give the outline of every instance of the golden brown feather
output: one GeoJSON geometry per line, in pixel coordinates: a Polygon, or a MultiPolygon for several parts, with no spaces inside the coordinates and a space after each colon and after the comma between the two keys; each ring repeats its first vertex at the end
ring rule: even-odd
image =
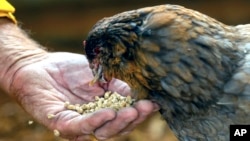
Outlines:
{"type": "Polygon", "coordinates": [[[175,5],[161,5],[121,13],[112,17],[101,19],[93,28],[86,39],[85,51],[91,67],[94,73],[101,69],[100,79],[104,79],[109,80],[113,78],[117,78],[122,80],[129,84],[132,89],[134,96],[139,99],[143,98],[147,98],[158,103],[161,108],[160,112],[171,128],[180,140],[196,140],[227,141],[229,137],[229,124],[250,124],[250,64],[247,62],[250,61],[250,25],[229,26],[196,11],[175,5]]]}

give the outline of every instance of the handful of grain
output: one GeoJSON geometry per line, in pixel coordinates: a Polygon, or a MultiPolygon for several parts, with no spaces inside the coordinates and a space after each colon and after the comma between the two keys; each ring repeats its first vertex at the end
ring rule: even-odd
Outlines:
{"type": "Polygon", "coordinates": [[[94,112],[100,109],[107,108],[111,108],[117,111],[125,107],[130,107],[128,106],[132,105],[135,100],[130,97],[132,96],[128,96],[126,97],[122,96],[115,92],[113,94],[111,91],[107,91],[104,95],[104,97],[101,97],[95,96],[95,101],[85,104],[79,105],[81,104],[73,104],[75,105],[68,103],[70,102],[65,102],[65,106],[67,109],[76,111],[81,114],[85,114],[94,112]]]}

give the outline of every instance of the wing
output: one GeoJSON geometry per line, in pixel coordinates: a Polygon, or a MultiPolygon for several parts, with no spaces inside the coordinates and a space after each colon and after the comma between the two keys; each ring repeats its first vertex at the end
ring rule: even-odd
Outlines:
{"type": "MultiPolygon", "coordinates": [[[[238,107],[242,110],[248,113],[250,113],[250,24],[246,25],[241,25],[236,27],[237,30],[241,36],[242,40],[238,44],[238,48],[244,52],[244,56],[241,60],[241,61],[237,63],[238,68],[235,71],[233,75],[230,80],[226,83],[224,87],[224,92],[227,94],[217,103],[225,105],[234,105],[238,107]]],[[[249,122],[250,118],[248,114],[249,119],[248,120],[249,122]]],[[[242,116],[245,117],[247,116],[242,116]]]]}
{"type": "MultiPolygon", "coordinates": [[[[166,109],[170,109],[177,115],[185,113],[184,115],[191,115],[204,112],[212,105],[216,104],[220,99],[224,98],[223,86],[235,76],[233,76],[238,67],[239,60],[242,60],[245,55],[237,46],[236,40],[239,38],[233,34],[236,31],[231,27],[227,26],[209,17],[202,14],[179,6],[166,5],[153,9],[143,9],[138,11],[142,13],[150,11],[144,19],[143,24],[141,27],[141,36],[140,43],[141,51],[137,52],[139,64],[147,64],[142,70],[144,77],[147,77],[148,82],[147,87],[152,90],[157,90],[157,92],[151,92],[151,96],[161,102],[158,103],[171,103],[166,105],[161,105],[166,109]]],[[[230,87],[230,84],[225,85],[230,87]]]]}
{"type": "Polygon", "coordinates": [[[161,112],[163,116],[167,121],[180,140],[228,140],[229,128],[229,124],[244,124],[249,123],[250,117],[250,64],[247,62],[250,61],[250,55],[246,54],[245,48],[249,47],[249,43],[243,47],[239,47],[239,42],[243,41],[241,37],[234,27],[227,26],[215,20],[197,12],[186,9],[176,6],[166,6],[165,8],[154,10],[145,18],[142,28],[141,40],[140,41],[141,51],[136,52],[139,59],[142,63],[138,64],[146,64],[142,72],[149,82],[148,86],[151,91],[150,95],[152,99],[158,102],[162,108],[161,112]]]}

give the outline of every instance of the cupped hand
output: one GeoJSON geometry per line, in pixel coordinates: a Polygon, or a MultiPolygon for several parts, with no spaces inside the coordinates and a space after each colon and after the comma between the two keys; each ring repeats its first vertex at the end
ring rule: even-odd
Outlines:
{"type": "MultiPolygon", "coordinates": [[[[100,96],[104,94],[104,89],[97,84],[90,86],[89,83],[93,78],[91,70],[89,69],[87,59],[82,55],[70,53],[59,53],[48,53],[34,63],[26,65],[16,72],[11,87],[11,92],[25,110],[34,117],[34,119],[52,130],[57,130],[60,132],[60,136],[73,141],[82,140],[91,140],[93,134],[98,140],[104,140],[116,135],[129,133],[135,126],[143,121],[152,113],[158,109],[157,105],[147,100],[143,100],[136,102],[133,106],[122,109],[117,112],[111,109],[103,109],[90,114],[86,114],[82,115],[73,111],[65,109],[65,102],[68,101],[73,104],[81,104],[93,101],[95,96],[100,96]],[[47,114],[54,114],[54,118],[49,119],[47,114]]],[[[130,89],[127,84],[114,78],[109,85],[108,90],[115,91],[123,95],[130,95],[130,89]]]]}

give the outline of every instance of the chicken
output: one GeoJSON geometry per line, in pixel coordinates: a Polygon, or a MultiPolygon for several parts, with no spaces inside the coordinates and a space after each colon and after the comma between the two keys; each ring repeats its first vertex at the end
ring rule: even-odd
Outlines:
{"type": "Polygon", "coordinates": [[[229,141],[229,125],[236,124],[250,124],[250,24],[246,25],[230,26],[224,24],[199,12],[176,5],[158,5],[160,6],[148,7],[121,13],[101,20],[92,28],[85,42],[85,52],[91,68],[95,77],[92,83],[98,82],[103,83],[108,83],[113,77],[124,81],[131,87],[134,99],[149,99],[159,104],[161,114],[180,141],[229,141]]]}

